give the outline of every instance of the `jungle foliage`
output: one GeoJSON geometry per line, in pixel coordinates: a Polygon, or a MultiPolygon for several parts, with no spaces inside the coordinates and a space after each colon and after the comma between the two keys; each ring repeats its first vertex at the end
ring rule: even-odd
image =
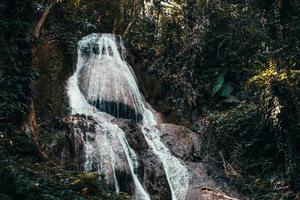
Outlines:
{"type": "Polygon", "coordinates": [[[0,68],[0,116],[1,128],[3,131],[3,123],[15,124],[19,124],[20,122],[29,110],[30,106],[31,90],[30,85],[36,76],[36,71],[32,69],[31,46],[29,32],[30,25],[33,9],[33,1],[27,0],[22,1],[1,1],[0,6],[0,24],[1,28],[0,33],[0,38],[2,46],[1,51],[0,68]]]}
{"type": "Polygon", "coordinates": [[[177,3],[182,6],[180,10],[175,9],[171,11],[166,8],[156,7],[153,20],[147,18],[134,26],[130,36],[131,47],[142,62],[143,68],[155,77],[160,77],[162,88],[156,88],[157,92],[151,91],[151,86],[144,86],[150,88],[150,94],[148,98],[159,110],[163,110],[170,121],[174,121],[193,127],[197,132],[200,123],[207,125],[207,132],[202,133],[202,145],[203,159],[211,165],[213,163],[223,170],[224,178],[239,186],[241,190],[255,199],[291,199],[298,198],[299,186],[299,122],[299,60],[299,46],[300,32],[299,3],[292,1],[271,1],[267,3],[263,1],[248,2],[238,1],[189,1],[185,4],[179,1],[177,3]]]}

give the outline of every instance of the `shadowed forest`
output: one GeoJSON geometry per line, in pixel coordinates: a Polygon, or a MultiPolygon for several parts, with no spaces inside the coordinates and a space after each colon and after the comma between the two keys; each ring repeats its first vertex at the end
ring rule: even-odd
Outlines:
{"type": "MultiPolygon", "coordinates": [[[[0,0],[0,40],[2,45],[0,55],[0,200],[47,200],[124,199],[147,200],[136,195],[139,181],[151,199],[160,200],[236,199],[273,200],[300,200],[300,2],[295,0],[0,0]],[[94,106],[96,113],[106,113],[105,118],[124,132],[124,138],[118,137],[121,146],[123,139],[127,142],[112,168],[107,172],[97,165],[105,157],[93,158],[88,157],[88,141],[97,141],[96,137],[114,129],[87,112],[77,110],[72,102],[70,77],[78,71],[80,72],[79,88],[88,104],[94,106]],[[199,172],[198,181],[204,183],[196,190],[188,189],[183,198],[172,183],[172,172],[162,154],[169,151],[190,172],[199,172]],[[113,45],[115,45],[121,55],[105,66],[130,66],[121,70],[99,72],[98,66],[104,66],[107,60],[96,61],[85,64],[90,67],[95,66],[95,71],[79,70],[80,58],[88,60],[93,55],[105,54],[109,56],[117,56],[113,45]],[[157,124],[154,124],[163,144],[157,152],[151,142],[154,137],[146,124],[148,111],[153,113],[157,124]],[[92,80],[102,79],[102,83],[102,93],[92,94],[89,88],[92,80]],[[111,33],[91,37],[93,43],[83,43],[89,39],[81,39],[93,33],[111,33]],[[113,92],[124,87],[125,93],[119,97],[120,92],[113,92]],[[110,88],[109,83],[120,83],[110,88]],[[80,139],[75,131],[81,130],[80,139]],[[91,167],[86,169],[90,161],[91,167]]],[[[99,145],[105,152],[104,140],[99,140],[99,145]]]]}

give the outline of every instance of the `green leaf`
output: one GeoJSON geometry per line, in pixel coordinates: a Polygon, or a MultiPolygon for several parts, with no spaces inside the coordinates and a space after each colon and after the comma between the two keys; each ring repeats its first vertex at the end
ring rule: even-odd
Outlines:
{"type": "Polygon", "coordinates": [[[232,93],[233,89],[232,85],[229,83],[225,83],[222,88],[221,91],[220,96],[224,97],[228,97],[232,93]]]}
{"type": "Polygon", "coordinates": [[[225,73],[222,73],[217,79],[214,84],[213,87],[212,92],[212,96],[214,96],[222,87],[224,83],[225,77],[225,73]]]}

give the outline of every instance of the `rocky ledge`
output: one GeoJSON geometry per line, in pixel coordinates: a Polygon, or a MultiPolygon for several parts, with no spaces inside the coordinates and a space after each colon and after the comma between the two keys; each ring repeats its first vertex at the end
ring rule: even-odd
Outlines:
{"type": "MultiPolygon", "coordinates": [[[[84,162],[86,162],[85,147],[86,138],[91,141],[96,140],[97,135],[110,135],[101,124],[95,122],[92,117],[81,115],[75,115],[62,119],[55,119],[44,123],[40,125],[40,133],[38,137],[39,143],[49,158],[62,165],[70,169],[81,171],[85,170],[84,162]]],[[[208,199],[235,199],[223,192],[224,188],[221,189],[215,181],[208,176],[204,166],[200,161],[200,147],[201,143],[198,134],[193,132],[185,127],[172,124],[161,123],[155,126],[160,132],[161,139],[174,155],[182,160],[186,165],[190,173],[190,186],[186,198],[187,200],[208,199]]],[[[171,194],[167,179],[162,164],[149,147],[138,125],[133,121],[118,119],[113,122],[117,124],[124,132],[129,145],[136,152],[139,165],[135,169],[139,179],[153,200],[167,200],[171,199],[171,194]]],[[[113,189],[116,181],[118,182],[120,194],[124,194],[133,195],[133,183],[128,163],[124,151],[118,149],[114,151],[115,155],[115,159],[114,169],[110,166],[113,166],[110,160],[102,154],[96,155],[93,159],[104,159],[97,162],[103,165],[100,171],[105,174],[105,180],[113,189]]],[[[96,162],[92,162],[89,172],[99,172],[99,166],[96,166],[96,162]]],[[[113,148],[122,147],[118,141],[114,140],[113,148]]],[[[105,137],[103,137],[103,141],[97,142],[105,148],[105,137]]]]}

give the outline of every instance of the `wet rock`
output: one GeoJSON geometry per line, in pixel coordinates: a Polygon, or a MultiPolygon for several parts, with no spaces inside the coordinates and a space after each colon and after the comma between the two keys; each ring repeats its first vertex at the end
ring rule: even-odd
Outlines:
{"type": "MultiPolygon", "coordinates": [[[[106,182],[113,188],[115,188],[114,168],[119,188],[120,192],[132,196],[134,192],[133,181],[126,157],[118,140],[113,133],[107,132],[103,124],[95,122],[91,117],[83,115],[74,115],[63,119],[58,118],[44,123],[40,125],[40,134],[38,138],[44,149],[51,159],[61,163],[65,167],[81,171],[85,169],[84,164],[86,160],[86,150],[87,141],[92,141],[91,144],[97,144],[97,151],[91,147],[90,151],[96,151],[90,158],[90,167],[88,172],[104,173],[106,182]],[[112,166],[112,161],[109,156],[111,152],[115,155],[115,162],[113,169],[112,166]],[[106,146],[109,139],[112,141],[112,151],[106,146]],[[96,164],[102,163],[100,167],[96,164]]],[[[188,129],[184,127],[171,124],[160,124],[156,126],[161,132],[162,141],[168,146],[175,155],[185,160],[186,165],[190,173],[190,185],[186,196],[186,200],[218,199],[234,199],[221,192],[214,181],[208,176],[206,171],[201,163],[191,161],[196,160],[199,151],[197,150],[198,139],[197,135],[188,129]]],[[[137,155],[139,166],[136,166],[135,170],[142,184],[153,200],[167,200],[171,199],[171,193],[164,169],[162,164],[158,158],[149,147],[139,126],[135,123],[125,120],[117,119],[112,122],[116,124],[124,130],[128,143],[137,155]]]]}
{"type": "Polygon", "coordinates": [[[154,115],[155,119],[156,122],[160,124],[163,123],[167,122],[166,121],[165,117],[159,112],[158,112],[152,108],[152,107],[149,103],[145,102],[144,103],[147,109],[151,111],[154,115]]]}
{"type": "Polygon", "coordinates": [[[133,182],[126,156],[121,146],[120,141],[112,137],[113,142],[109,143],[108,138],[114,134],[107,132],[103,125],[96,122],[89,116],[81,115],[74,115],[66,118],[50,120],[40,125],[40,134],[38,139],[43,149],[50,158],[56,162],[58,162],[62,165],[69,168],[82,171],[97,172],[105,174],[105,178],[109,184],[115,187],[115,177],[117,179],[120,191],[125,192],[129,194],[133,194],[133,182]],[[88,151],[93,151],[89,154],[85,153],[88,151]],[[111,155],[114,155],[114,162],[112,159],[111,155]],[[90,144],[97,145],[97,148],[90,144]]]}
{"type": "Polygon", "coordinates": [[[40,132],[38,140],[42,148],[51,159],[63,165],[67,165],[73,168],[81,170],[83,168],[84,158],[84,140],[73,130],[81,130],[84,132],[93,132],[95,129],[91,120],[84,116],[78,115],[73,116],[62,119],[57,118],[47,121],[39,125],[40,132]]]}
{"type": "Polygon", "coordinates": [[[193,132],[185,127],[172,124],[159,124],[155,126],[160,132],[161,139],[168,147],[174,155],[184,160],[190,174],[189,188],[186,195],[186,200],[210,200],[214,199],[219,200],[238,200],[232,197],[231,197],[222,191],[229,191],[230,195],[235,193],[229,189],[224,187],[220,188],[219,187],[220,184],[216,184],[216,182],[210,177],[209,177],[206,169],[200,161],[200,149],[201,145],[199,135],[193,132]]]}
{"type": "Polygon", "coordinates": [[[195,160],[199,160],[200,154],[200,142],[199,137],[198,135],[187,128],[186,127],[172,124],[159,124],[155,127],[159,130],[161,138],[161,139],[167,146],[172,152],[174,155],[184,160],[195,161],[195,160]]]}
{"type": "Polygon", "coordinates": [[[169,186],[164,169],[162,164],[156,155],[152,152],[147,143],[140,129],[136,124],[132,123],[124,123],[122,127],[125,130],[127,139],[130,146],[134,149],[138,156],[140,165],[137,170],[139,178],[142,182],[147,191],[150,195],[152,200],[167,200],[171,199],[171,192],[169,186]]]}
{"type": "Polygon", "coordinates": [[[96,107],[99,111],[108,113],[117,118],[129,119],[133,120],[137,122],[141,120],[142,120],[143,116],[128,105],[125,104],[121,102],[114,102],[102,100],[97,99],[96,101],[89,101],[90,104],[96,107]]]}
{"type": "Polygon", "coordinates": [[[127,63],[123,61],[123,55],[125,50],[119,36],[112,35],[106,35],[106,37],[101,37],[100,35],[92,34],[80,42],[80,49],[85,58],[82,62],[82,67],[79,74],[79,89],[89,103],[99,109],[100,111],[108,113],[118,118],[131,119],[135,121],[140,121],[142,118],[142,98],[138,92],[138,87],[135,80],[136,79],[131,68],[127,63]],[[99,42],[100,39],[103,42],[99,42]]]}

